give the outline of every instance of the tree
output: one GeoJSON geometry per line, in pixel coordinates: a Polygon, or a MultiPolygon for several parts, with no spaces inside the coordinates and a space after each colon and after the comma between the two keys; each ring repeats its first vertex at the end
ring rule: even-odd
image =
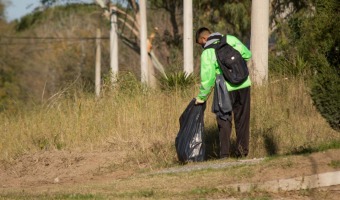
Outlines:
{"type": "Polygon", "coordinates": [[[170,0],[172,1],[166,0],[150,0],[150,8],[153,10],[158,10],[160,9],[166,11],[166,12],[170,17],[169,22],[170,20],[171,27],[167,27],[166,31],[164,33],[166,36],[165,40],[169,46],[177,46],[181,45],[182,39],[182,34],[180,31],[180,27],[183,23],[182,24],[183,10],[183,0],[170,0]]]}
{"type": "Polygon", "coordinates": [[[196,29],[201,26],[206,26],[210,28],[215,31],[218,31],[224,34],[230,34],[235,36],[241,39],[244,43],[249,44],[250,34],[250,26],[251,8],[252,0],[213,0],[215,1],[207,0],[194,0],[194,6],[195,14],[194,12],[195,24],[196,29]]]}
{"type": "Polygon", "coordinates": [[[292,26],[298,26],[299,17],[311,15],[315,10],[313,3],[314,0],[271,0],[270,13],[270,28],[271,32],[270,33],[271,37],[275,40],[275,48],[279,51],[287,49],[287,45],[289,46],[289,38],[299,33],[292,30],[292,26]]]}
{"type": "MultiPolygon", "coordinates": [[[[165,66],[166,66],[167,72],[172,72],[183,71],[183,0],[174,0],[170,1],[166,0],[149,0],[149,8],[148,10],[149,16],[148,20],[153,27],[157,27],[156,37],[155,38],[154,45],[155,47],[154,52],[160,59],[165,66]]],[[[162,73],[165,78],[166,78],[166,74],[162,73]]]]}
{"type": "Polygon", "coordinates": [[[317,1],[313,6],[315,11],[312,15],[308,15],[299,19],[299,25],[294,29],[298,34],[294,36],[292,42],[297,43],[298,50],[302,57],[308,62],[312,69],[312,73],[311,96],[316,107],[322,115],[335,130],[340,130],[340,49],[340,37],[339,33],[340,27],[340,18],[339,14],[340,10],[340,4],[338,0],[330,0],[326,2],[317,1]]]}
{"type": "MultiPolygon", "coordinates": [[[[272,32],[276,42],[276,52],[281,53],[274,56],[289,59],[293,61],[299,59],[306,68],[304,74],[297,75],[303,75],[310,87],[313,101],[316,107],[322,115],[335,130],[340,130],[340,55],[340,36],[338,32],[340,29],[340,18],[339,14],[340,8],[340,4],[338,0],[321,1],[313,0],[305,0],[301,1],[293,0],[272,0],[272,14],[271,18],[272,32]]],[[[285,66],[293,69],[298,67],[291,64],[285,66]]]]}

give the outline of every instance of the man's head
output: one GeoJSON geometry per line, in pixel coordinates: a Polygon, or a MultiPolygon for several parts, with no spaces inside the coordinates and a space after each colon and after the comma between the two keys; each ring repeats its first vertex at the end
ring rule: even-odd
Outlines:
{"type": "Polygon", "coordinates": [[[205,44],[206,43],[208,38],[211,33],[211,32],[208,28],[204,27],[199,28],[196,32],[196,43],[200,44],[203,48],[205,44]]]}

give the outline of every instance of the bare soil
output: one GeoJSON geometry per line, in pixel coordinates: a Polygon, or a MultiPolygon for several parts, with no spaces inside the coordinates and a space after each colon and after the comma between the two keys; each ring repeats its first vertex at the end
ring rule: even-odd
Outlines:
{"type": "MultiPolygon", "coordinates": [[[[135,168],[126,168],[118,167],[126,159],[126,155],[120,154],[116,152],[92,152],[88,153],[80,152],[56,151],[47,151],[25,155],[9,163],[0,163],[0,196],[7,191],[21,191],[19,190],[30,188],[37,192],[47,186],[59,185],[58,187],[67,187],[73,185],[97,183],[104,184],[117,179],[121,180],[133,177],[134,175],[142,173],[140,170],[132,170],[135,168]]],[[[336,149],[304,155],[299,155],[275,158],[271,160],[264,165],[256,164],[255,175],[244,179],[240,179],[240,182],[261,182],[279,179],[290,178],[334,171],[339,171],[340,149],[336,149]]],[[[328,199],[337,199],[340,195],[340,186],[336,186],[328,188],[323,188],[323,192],[332,191],[328,199]]],[[[209,161],[202,163],[196,163],[188,164],[193,167],[193,171],[199,165],[209,165],[209,161]]],[[[210,163],[216,166],[216,162],[235,162],[235,160],[214,161],[210,163]]],[[[158,169],[153,172],[165,170],[166,169],[158,169]]],[[[188,165],[182,166],[188,168],[188,165]]],[[[227,165],[221,165],[222,167],[227,165]]]]}
{"type": "Polygon", "coordinates": [[[58,183],[58,185],[73,183],[85,183],[93,181],[99,181],[103,180],[128,177],[133,173],[126,170],[119,170],[114,171],[110,170],[118,161],[122,156],[115,152],[92,152],[88,153],[80,152],[54,151],[47,151],[38,153],[25,155],[9,163],[3,163],[0,167],[0,188],[19,188],[44,186],[58,183]]]}

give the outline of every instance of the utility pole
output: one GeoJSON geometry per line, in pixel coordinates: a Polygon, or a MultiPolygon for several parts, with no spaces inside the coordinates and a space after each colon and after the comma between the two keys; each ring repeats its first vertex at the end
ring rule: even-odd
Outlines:
{"type": "Polygon", "coordinates": [[[251,41],[252,63],[252,76],[253,80],[257,85],[261,85],[267,82],[268,78],[268,55],[269,25],[269,0],[252,0],[251,23],[251,41]]]}
{"type": "Polygon", "coordinates": [[[117,24],[117,14],[114,6],[110,6],[111,3],[107,3],[107,1],[101,0],[95,0],[95,1],[100,7],[104,9],[104,16],[106,16],[110,21],[110,26],[111,24],[110,31],[110,55],[111,81],[112,85],[113,85],[117,82],[118,68],[118,43],[117,24]]]}
{"type": "Polygon", "coordinates": [[[139,0],[140,14],[140,41],[141,69],[141,82],[147,84],[145,85],[149,85],[148,68],[148,62],[147,43],[147,23],[146,4],[146,0],[139,0]]]}
{"type": "Polygon", "coordinates": [[[97,29],[96,42],[96,56],[95,73],[95,92],[97,99],[100,95],[101,81],[101,41],[100,36],[101,38],[101,33],[100,29],[97,29]]]}
{"type": "Polygon", "coordinates": [[[111,76],[111,82],[113,85],[117,82],[118,70],[119,70],[118,63],[118,43],[117,26],[117,15],[116,11],[112,9],[112,6],[110,9],[110,21],[111,25],[110,34],[110,58],[111,76]]]}
{"type": "Polygon", "coordinates": [[[184,27],[183,44],[183,48],[184,56],[183,54],[184,64],[184,72],[188,75],[192,73],[193,71],[193,19],[192,0],[184,0],[184,10],[183,15],[184,27]]]}

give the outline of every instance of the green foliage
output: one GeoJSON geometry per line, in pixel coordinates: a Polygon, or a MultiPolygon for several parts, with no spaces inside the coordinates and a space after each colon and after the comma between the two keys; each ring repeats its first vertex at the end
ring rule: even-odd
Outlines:
{"type": "Polygon", "coordinates": [[[271,39],[275,39],[275,48],[279,51],[284,51],[289,52],[291,46],[297,46],[292,42],[292,38],[297,39],[301,34],[299,29],[303,20],[306,16],[310,16],[313,11],[313,0],[302,0],[304,1],[296,0],[275,0],[271,2],[270,25],[273,32],[271,34],[271,39]]]}
{"type": "Polygon", "coordinates": [[[25,30],[29,28],[33,25],[41,21],[42,16],[42,12],[40,11],[36,12],[33,13],[27,15],[22,18],[21,18],[20,22],[16,25],[16,29],[17,31],[21,31],[25,30]]]}
{"type": "Polygon", "coordinates": [[[320,70],[315,77],[312,87],[312,98],[317,108],[320,112],[334,129],[340,130],[340,83],[339,70],[337,70],[333,67],[329,66],[321,66],[320,70]]]}
{"type": "Polygon", "coordinates": [[[274,53],[270,54],[269,59],[269,64],[270,68],[269,68],[271,76],[277,76],[275,75],[284,76],[290,76],[297,77],[304,76],[302,77],[310,76],[311,72],[310,71],[310,65],[306,60],[295,52],[283,52],[283,55],[277,55],[274,53]]]}
{"type": "Polygon", "coordinates": [[[33,137],[32,140],[34,146],[41,150],[57,149],[59,150],[63,149],[63,148],[65,145],[62,140],[60,134],[55,134],[57,135],[53,135],[51,138],[46,136],[37,137],[33,137]]]}
{"type": "Polygon", "coordinates": [[[336,169],[340,168],[340,160],[332,160],[330,164],[328,165],[336,169]]]}
{"type": "MultiPolygon", "coordinates": [[[[14,82],[15,75],[13,71],[7,71],[9,70],[3,67],[5,66],[0,65],[0,111],[10,108],[15,104],[14,98],[18,93],[18,87],[14,82]]],[[[0,57],[1,59],[1,54],[0,57]]]]}
{"type": "Polygon", "coordinates": [[[218,31],[224,34],[229,34],[234,35],[239,38],[243,41],[249,41],[250,35],[251,0],[241,0],[243,1],[231,0],[226,1],[224,0],[211,1],[205,0],[197,0],[193,2],[195,12],[194,13],[194,26],[196,29],[204,25],[214,31],[218,31]]]}
{"type": "Polygon", "coordinates": [[[335,139],[327,143],[323,143],[319,145],[318,144],[317,150],[320,151],[324,151],[328,149],[340,149],[340,140],[335,139]]]}
{"type": "Polygon", "coordinates": [[[215,193],[219,190],[216,188],[211,188],[201,187],[197,187],[199,188],[195,188],[190,191],[190,193],[198,195],[206,195],[215,193]]]}
{"type": "Polygon", "coordinates": [[[315,105],[320,112],[334,129],[340,130],[340,64],[339,59],[340,37],[338,30],[340,30],[340,15],[338,14],[340,9],[340,3],[336,0],[333,0],[325,2],[316,2],[316,12],[314,16],[305,20],[303,25],[301,27],[301,37],[298,43],[298,48],[304,58],[309,61],[315,74],[313,78],[312,90],[311,94],[315,105]]]}
{"type": "Polygon", "coordinates": [[[184,89],[188,88],[192,88],[196,82],[197,77],[194,76],[196,75],[191,74],[187,75],[187,73],[183,72],[175,72],[173,73],[167,74],[167,77],[161,77],[160,81],[161,87],[161,89],[166,90],[184,89]]]}
{"type": "Polygon", "coordinates": [[[140,94],[141,91],[143,91],[143,86],[141,83],[141,82],[133,73],[129,72],[121,72],[118,77],[118,82],[117,80],[116,86],[120,93],[132,95],[136,95],[140,94]]]}
{"type": "Polygon", "coordinates": [[[336,139],[329,142],[320,143],[319,145],[315,146],[314,147],[308,144],[305,144],[294,148],[291,152],[287,153],[287,155],[302,154],[311,154],[309,153],[324,151],[330,149],[339,149],[340,147],[340,140],[339,140],[336,139]]]}
{"type": "Polygon", "coordinates": [[[340,30],[340,15],[338,14],[340,10],[340,4],[338,0],[322,1],[298,1],[287,0],[283,1],[274,1],[273,5],[274,9],[276,27],[275,34],[275,38],[277,42],[275,54],[271,58],[270,62],[271,70],[285,75],[304,76],[308,83],[311,83],[311,95],[315,105],[320,112],[334,129],[340,130],[340,113],[339,115],[340,106],[340,35],[337,30],[340,30]],[[285,18],[279,18],[278,12],[283,13],[290,3],[292,3],[292,11],[287,13],[285,18]]]}

